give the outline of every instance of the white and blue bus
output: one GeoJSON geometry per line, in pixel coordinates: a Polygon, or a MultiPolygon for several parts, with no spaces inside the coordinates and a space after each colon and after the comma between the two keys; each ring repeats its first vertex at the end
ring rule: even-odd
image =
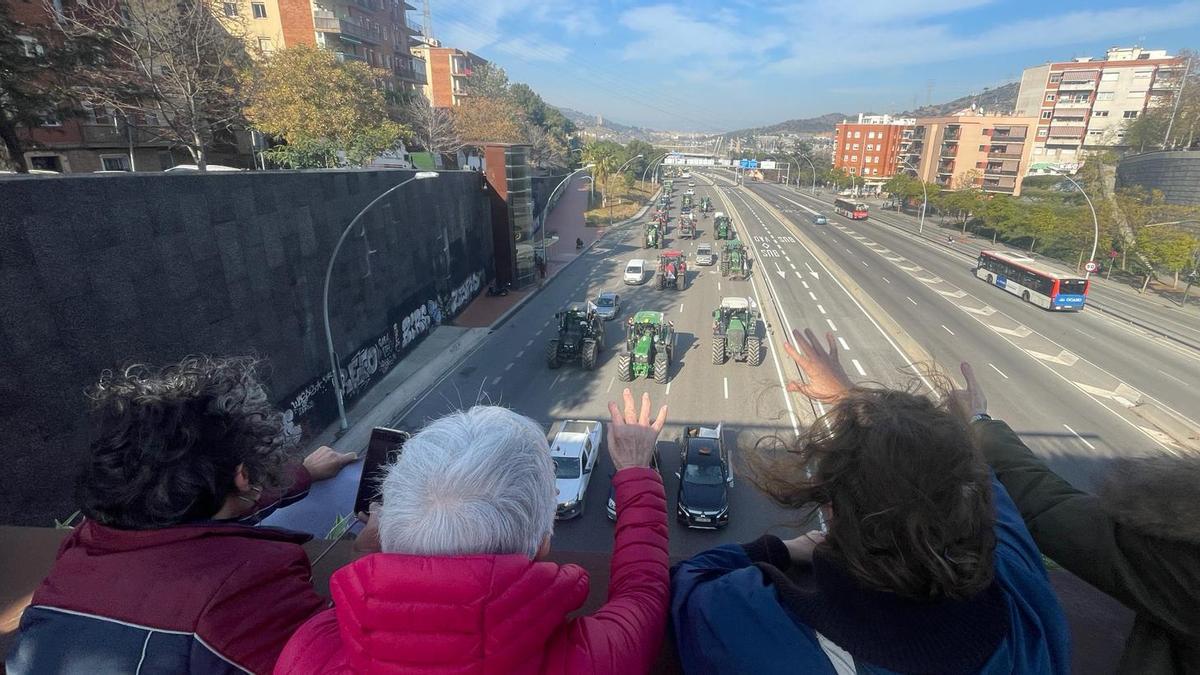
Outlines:
{"type": "Polygon", "coordinates": [[[1020,297],[1026,301],[1048,310],[1078,311],[1084,308],[1089,283],[1086,279],[1062,275],[1037,268],[1033,259],[1022,255],[985,250],[980,252],[974,274],[989,283],[1020,297]]]}

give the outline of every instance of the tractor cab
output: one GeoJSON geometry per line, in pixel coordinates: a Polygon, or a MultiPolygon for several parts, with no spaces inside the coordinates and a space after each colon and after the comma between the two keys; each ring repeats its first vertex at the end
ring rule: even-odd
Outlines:
{"type": "Polygon", "coordinates": [[[595,368],[599,351],[603,348],[604,332],[602,323],[591,303],[575,302],[555,314],[558,324],[557,335],[547,343],[546,354],[547,365],[553,370],[565,362],[579,361],[588,371],[595,368]]]}
{"type": "Polygon", "coordinates": [[[617,357],[618,378],[624,382],[641,377],[652,376],[659,384],[665,384],[669,375],[669,366],[673,357],[674,341],[674,330],[673,323],[667,320],[662,312],[643,310],[630,317],[626,323],[626,339],[625,350],[617,357]]]}
{"type": "Polygon", "coordinates": [[[749,274],[750,261],[748,253],[740,240],[733,238],[726,242],[721,252],[719,268],[722,277],[748,278],[749,274]]]}
{"type": "Polygon", "coordinates": [[[664,250],[659,256],[658,279],[658,287],[663,289],[669,286],[682,291],[686,286],[687,269],[686,258],[680,250],[664,250]]]}
{"type": "Polygon", "coordinates": [[[754,302],[747,297],[725,297],[713,312],[712,361],[717,365],[725,363],[729,358],[752,365],[758,365],[762,358],[762,336],[758,329],[759,312],[754,302]]]}

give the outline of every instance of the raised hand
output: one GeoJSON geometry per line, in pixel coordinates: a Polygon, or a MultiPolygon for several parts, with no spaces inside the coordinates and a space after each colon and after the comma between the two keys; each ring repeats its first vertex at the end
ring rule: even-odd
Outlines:
{"type": "Polygon", "coordinates": [[[613,461],[616,471],[632,467],[649,467],[654,452],[658,436],[665,425],[668,407],[663,405],[654,421],[650,422],[651,402],[648,392],[643,394],[640,413],[636,408],[631,390],[627,388],[623,391],[624,410],[619,409],[615,402],[609,402],[609,408],[611,419],[607,434],[608,451],[613,461]]]}
{"type": "Polygon", "coordinates": [[[803,335],[797,330],[792,331],[798,348],[789,343],[785,345],[785,351],[809,380],[808,384],[793,380],[788,382],[786,389],[824,403],[834,403],[855,385],[839,362],[837,343],[831,333],[825,333],[827,348],[823,347],[811,329],[805,329],[803,335]]]}

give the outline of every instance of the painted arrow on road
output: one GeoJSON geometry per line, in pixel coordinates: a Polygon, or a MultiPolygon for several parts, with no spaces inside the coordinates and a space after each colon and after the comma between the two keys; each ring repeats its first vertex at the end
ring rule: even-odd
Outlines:
{"type": "Polygon", "coordinates": [[[786,274],[780,267],[778,262],[776,262],[776,270],[782,280],[786,278],[786,274]]]}
{"type": "Polygon", "coordinates": [[[807,263],[804,264],[813,278],[819,279],[819,277],[818,273],[814,271],[812,267],[807,263]]]}

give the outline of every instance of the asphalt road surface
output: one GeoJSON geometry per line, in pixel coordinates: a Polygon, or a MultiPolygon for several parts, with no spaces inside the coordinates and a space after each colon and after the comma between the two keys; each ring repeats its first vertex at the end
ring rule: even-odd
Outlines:
{"type": "MultiPolygon", "coordinates": [[[[633,258],[657,259],[658,251],[641,249],[641,225],[614,232],[559,275],[452,371],[392,422],[416,430],[427,420],[476,403],[499,403],[548,425],[562,418],[607,420],[607,401],[619,399],[624,384],[615,378],[616,356],[623,342],[623,320],[640,309],[662,310],[675,325],[677,345],[668,385],[642,379],[631,384],[635,396],[650,392],[653,403],[670,405],[669,423],[659,443],[670,510],[674,511],[678,449],[674,441],[685,424],[723,425],[737,474],[743,456],[793,435],[823,410],[783,390],[785,380],[799,376],[780,348],[791,329],[810,328],[836,336],[848,373],[861,380],[928,390],[932,382],[913,367],[912,348],[956,375],[959,360],[971,361],[985,386],[993,415],[1010,422],[1034,449],[1069,480],[1090,488],[1111,457],[1181,451],[1176,441],[1157,430],[1152,420],[1199,409],[1194,383],[1200,382],[1200,362],[1192,352],[1163,344],[1102,316],[1048,313],[974,279],[966,258],[878,222],[850,221],[834,215],[830,204],[779,186],[734,187],[725,173],[694,175],[696,200],[711,195],[716,210],[730,213],[755,262],[750,280],[723,280],[715,267],[697,267],[690,255],[698,242],[713,242],[712,217],[700,221],[697,240],[678,240],[673,222],[665,244],[689,254],[688,287],[683,291],[659,290],[653,278],[638,287],[621,283],[625,263],[633,258]],[[571,364],[552,371],[545,364],[544,350],[555,329],[554,313],[571,302],[590,299],[606,288],[621,293],[621,316],[607,324],[607,345],[594,372],[571,364]],[[762,311],[767,353],[760,365],[710,363],[711,311],[727,296],[752,298],[762,311]],[[829,225],[813,225],[813,212],[826,214],[829,225]]],[[[671,555],[688,555],[720,543],[747,541],[769,530],[785,535],[799,533],[806,514],[779,509],[738,473],[730,498],[730,525],[719,532],[687,530],[671,519],[671,555]]],[[[604,514],[612,463],[602,454],[579,519],[557,523],[554,545],[561,550],[610,551],[612,526],[604,514]]],[[[688,181],[676,179],[672,217],[688,181]]]]}

